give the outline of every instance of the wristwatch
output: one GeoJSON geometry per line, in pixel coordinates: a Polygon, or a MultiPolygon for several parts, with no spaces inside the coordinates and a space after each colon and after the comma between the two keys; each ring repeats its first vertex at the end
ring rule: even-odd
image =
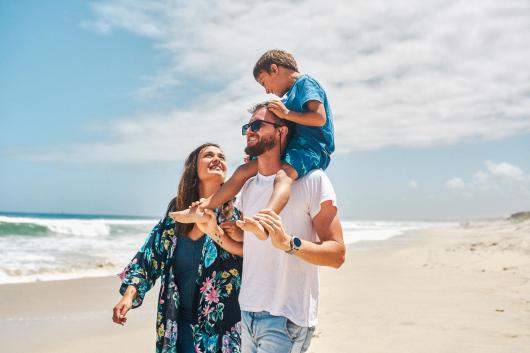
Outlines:
{"type": "Polygon", "coordinates": [[[300,238],[296,236],[292,236],[291,240],[290,241],[290,249],[287,251],[285,251],[289,254],[293,254],[295,252],[300,250],[302,243],[300,238]]]}

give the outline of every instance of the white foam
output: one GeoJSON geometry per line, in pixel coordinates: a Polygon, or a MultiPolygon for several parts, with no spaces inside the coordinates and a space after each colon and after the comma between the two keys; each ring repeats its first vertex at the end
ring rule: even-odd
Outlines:
{"type": "Polygon", "coordinates": [[[112,225],[132,226],[151,225],[156,223],[156,220],[127,220],[105,219],[78,219],[72,218],[64,219],[44,218],[14,217],[0,216],[0,222],[9,223],[14,223],[33,224],[46,227],[52,232],[57,234],[94,237],[101,236],[105,236],[110,234],[112,225]]]}
{"type": "Polygon", "coordinates": [[[68,273],[60,272],[40,274],[25,275],[13,276],[0,272],[0,284],[30,283],[40,281],[51,281],[75,279],[83,278],[102,277],[113,276],[118,274],[122,269],[117,267],[112,269],[95,269],[68,273]]]}
{"type": "Polygon", "coordinates": [[[381,241],[402,235],[407,232],[423,229],[443,226],[443,227],[456,225],[456,223],[448,222],[427,222],[405,221],[381,221],[362,220],[358,221],[342,221],[345,244],[351,244],[362,241],[381,241]]]}
{"type": "MultiPolygon", "coordinates": [[[[0,256],[0,283],[13,283],[54,280],[113,275],[121,271],[143,244],[152,227],[156,224],[156,220],[98,219],[66,219],[0,216],[0,222],[21,223],[32,223],[48,227],[48,234],[41,236],[13,235],[0,238],[0,247],[4,256],[0,256]]],[[[449,223],[377,221],[347,221],[342,222],[345,242],[349,244],[361,241],[380,241],[403,234],[407,231],[449,225],[449,223]]]]}

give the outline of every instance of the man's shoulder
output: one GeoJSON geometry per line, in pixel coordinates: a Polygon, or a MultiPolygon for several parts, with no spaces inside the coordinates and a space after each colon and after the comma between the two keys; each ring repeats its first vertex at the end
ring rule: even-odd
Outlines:
{"type": "Polygon", "coordinates": [[[324,189],[328,189],[333,187],[328,177],[325,172],[321,169],[311,170],[308,174],[299,179],[295,182],[300,186],[297,188],[298,192],[303,192],[309,194],[321,192],[324,189]]]}
{"type": "Polygon", "coordinates": [[[305,183],[309,183],[325,181],[329,181],[329,179],[325,172],[321,169],[316,169],[311,171],[301,178],[300,177],[299,182],[305,183]]]}
{"type": "Polygon", "coordinates": [[[322,202],[330,200],[336,206],[336,195],[333,187],[328,177],[324,171],[319,169],[310,172],[306,175],[298,180],[292,189],[293,198],[306,201],[310,217],[313,218],[320,212],[322,202]]]}
{"type": "Polygon", "coordinates": [[[250,178],[243,184],[243,186],[240,191],[240,194],[242,194],[247,191],[248,191],[249,187],[250,189],[255,182],[257,177],[258,176],[254,176],[250,178]]]}

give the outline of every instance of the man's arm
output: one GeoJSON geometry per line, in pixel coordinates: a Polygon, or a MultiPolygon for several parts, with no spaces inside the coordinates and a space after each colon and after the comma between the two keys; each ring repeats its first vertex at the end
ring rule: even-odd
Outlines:
{"type": "MultiPolygon", "coordinates": [[[[344,263],[346,250],[344,245],[342,229],[339,219],[337,209],[330,199],[321,203],[320,211],[312,220],[320,240],[319,242],[312,242],[302,239],[302,244],[299,250],[294,252],[293,255],[297,256],[310,263],[317,265],[338,268],[344,263]]],[[[277,214],[270,210],[264,210],[257,214],[255,218],[268,230],[273,245],[277,248],[284,251],[290,250],[290,243],[292,235],[285,233],[281,219],[277,214]]]]}

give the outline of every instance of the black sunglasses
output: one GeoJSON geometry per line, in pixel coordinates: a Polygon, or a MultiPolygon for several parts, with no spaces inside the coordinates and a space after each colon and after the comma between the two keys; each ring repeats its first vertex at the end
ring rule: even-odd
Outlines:
{"type": "Polygon", "coordinates": [[[256,132],[261,128],[263,124],[269,124],[278,127],[284,126],[283,124],[279,124],[262,120],[256,120],[251,123],[244,124],[242,127],[242,135],[246,135],[247,134],[247,130],[250,128],[252,132],[256,132]]]}

